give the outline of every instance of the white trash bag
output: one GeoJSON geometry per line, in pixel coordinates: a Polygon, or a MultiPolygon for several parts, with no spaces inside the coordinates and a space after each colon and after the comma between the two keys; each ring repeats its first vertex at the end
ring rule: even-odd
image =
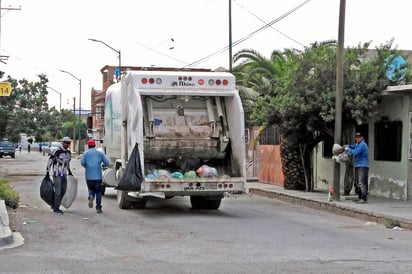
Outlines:
{"type": "Polygon", "coordinates": [[[334,144],[332,149],[333,155],[337,155],[343,153],[345,150],[346,149],[342,146],[338,144],[334,144]]]}
{"type": "Polygon", "coordinates": [[[62,198],[61,205],[67,209],[72,205],[74,201],[77,196],[78,179],[73,176],[74,175],[70,175],[68,176],[67,177],[67,187],[66,192],[62,198]]]}
{"type": "Polygon", "coordinates": [[[334,144],[332,150],[333,154],[332,159],[338,163],[342,163],[349,162],[350,160],[349,154],[345,151],[345,147],[342,146],[338,144],[334,144]]]}

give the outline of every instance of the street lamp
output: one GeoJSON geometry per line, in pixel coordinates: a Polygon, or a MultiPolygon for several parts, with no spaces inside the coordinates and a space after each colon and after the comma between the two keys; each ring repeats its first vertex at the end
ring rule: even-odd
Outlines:
{"type": "Polygon", "coordinates": [[[103,44],[114,51],[118,53],[118,57],[119,61],[118,70],[116,74],[117,79],[118,81],[120,80],[121,70],[121,51],[119,50],[117,50],[112,47],[104,42],[100,40],[94,39],[89,38],[88,40],[95,42],[98,42],[103,44]]]}
{"type": "Polygon", "coordinates": [[[81,79],[75,76],[71,73],[67,71],[63,70],[60,70],[61,72],[66,73],[73,77],[75,79],[79,81],[79,101],[78,118],[78,138],[79,144],[77,149],[77,153],[80,154],[80,144],[81,134],[80,130],[81,114],[81,79]]]}
{"type": "Polygon", "coordinates": [[[59,110],[61,113],[61,106],[62,101],[61,97],[62,99],[62,94],[53,88],[51,87],[47,87],[50,89],[59,94],[60,99],[60,103],[59,110]]]}

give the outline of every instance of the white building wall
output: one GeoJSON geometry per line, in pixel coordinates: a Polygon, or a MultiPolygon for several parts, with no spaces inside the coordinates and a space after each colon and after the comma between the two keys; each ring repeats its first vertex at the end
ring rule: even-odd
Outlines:
{"type": "MultiPolygon", "coordinates": [[[[408,186],[408,178],[412,178],[412,171],[410,171],[411,161],[409,157],[411,129],[410,125],[412,120],[410,117],[410,103],[411,97],[405,94],[401,96],[385,96],[380,106],[381,112],[375,119],[369,122],[368,140],[370,169],[369,170],[369,195],[404,200],[412,199],[412,190],[408,186]],[[374,160],[375,156],[374,134],[375,132],[374,123],[382,118],[382,116],[386,116],[389,121],[402,121],[402,154],[400,162],[390,161],[378,161],[374,160]]],[[[327,190],[333,183],[333,176],[334,164],[331,158],[323,158],[323,146],[321,142],[315,147],[314,154],[314,171],[315,189],[322,190],[327,190]]],[[[345,171],[345,165],[341,163],[341,179],[340,183],[341,187],[341,192],[343,192],[343,182],[345,171]]],[[[389,144],[392,140],[387,140],[389,144]]]]}

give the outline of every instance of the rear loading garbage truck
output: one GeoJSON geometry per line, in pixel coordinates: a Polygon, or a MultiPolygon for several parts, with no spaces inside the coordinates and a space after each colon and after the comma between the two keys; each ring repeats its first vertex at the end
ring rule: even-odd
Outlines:
{"type": "Polygon", "coordinates": [[[197,209],[219,209],[222,200],[227,194],[244,194],[246,183],[246,174],[244,132],[244,115],[239,93],[235,86],[235,78],[231,73],[191,69],[181,70],[155,70],[149,68],[140,70],[127,72],[119,83],[112,84],[106,91],[104,122],[104,150],[110,161],[110,166],[103,171],[103,185],[117,189],[117,202],[120,209],[144,208],[149,197],[154,197],[167,199],[176,196],[190,196],[191,207],[197,209]],[[118,188],[128,165],[136,155],[131,155],[137,146],[138,173],[143,177],[138,190],[118,188]]]}

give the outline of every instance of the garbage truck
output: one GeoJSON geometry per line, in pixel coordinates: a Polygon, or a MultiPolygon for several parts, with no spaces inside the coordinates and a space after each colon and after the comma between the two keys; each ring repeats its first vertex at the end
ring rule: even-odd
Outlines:
{"type": "Polygon", "coordinates": [[[246,170],[244,120],[244,114],[239,93],[235,86],[235,76],[227,72],[216,72],[205,69],[193,69],[157,70],[153,68],[127,71],[120,81],[108,87],[105,100],[103,149],[110,161],[110,166],[103,169],[103,186],[117,188],[117,203],[120,209],[143,208],[151,197],[167,199],[177,196],[188,196],[193,209],[218,209],[224,197],[245,192],[246,182],[246,170]],[[125,176],[128,165],[133,162],[137,162],[138,168],[133,171],[142,178],[138,189],[119,188],[119,183],[125,176]]]}

